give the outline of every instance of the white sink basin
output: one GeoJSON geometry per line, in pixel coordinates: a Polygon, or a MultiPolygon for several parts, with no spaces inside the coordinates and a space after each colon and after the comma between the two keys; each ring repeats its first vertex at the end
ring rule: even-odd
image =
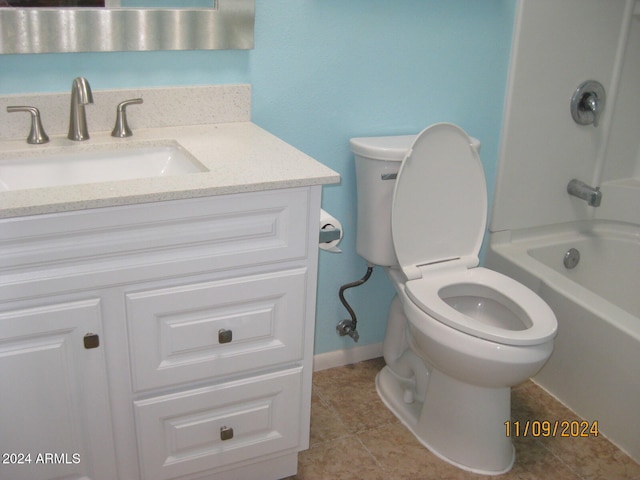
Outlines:
{"type": "Polygon", "coordinates": [[[0,191],[6,191],[123,180],[143,178],[172,176],[209,171],[177,143],[158,145],[141,145],[130,148],[122,148],[111,146],[99,146],[93,149],[84,149],[80,151],[73,147],[62,148],[50,153],[43,154],[39,152],[28,154],[0,154],[0,191]]]}

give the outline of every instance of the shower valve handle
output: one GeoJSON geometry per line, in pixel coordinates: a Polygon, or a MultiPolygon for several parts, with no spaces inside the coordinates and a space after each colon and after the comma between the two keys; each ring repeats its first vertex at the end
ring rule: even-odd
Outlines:
{"type": "Polygon", "coordinates": [[[583,83],[577,88],[572,97],[570,107],[572,116],[575,122],[581,125],[588,125],[593,124],[594,128],[598,126],[600,117],[604,108],[606,95],[602,84],[594,80],[590,80],[583,83]]]}

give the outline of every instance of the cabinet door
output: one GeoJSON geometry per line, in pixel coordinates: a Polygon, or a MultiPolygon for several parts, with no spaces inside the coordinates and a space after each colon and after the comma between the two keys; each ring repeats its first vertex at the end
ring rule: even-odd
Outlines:
{"type": "Polygon", "coordinates": [[[0,478],[15,480],[41,480],[74,475],[86,475],[93,480],[111,480],[116,478],[114,450],[109,408],[105,363],[102,345],[95,345],[101,334],[101,299],[93,298],[87,300],[49,305],[0,313],[0,454],[0,478]],[[99,336],[84,338],[88,333],[99,336]]]}

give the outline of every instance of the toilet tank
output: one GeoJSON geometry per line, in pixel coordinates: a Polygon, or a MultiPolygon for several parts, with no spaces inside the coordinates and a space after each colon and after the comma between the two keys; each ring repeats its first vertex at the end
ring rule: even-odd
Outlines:
{"type": "Polygon", "coordinates": [[[398,263],[393,246],[391,231],[391,209],[396,175],[407,152],[413,142],[415,135],[398,136],[364,137],[350,139],[350,147],[355,156],[357,195],[357,223],[356,252],[369,263],[382,266],[392,266],[398,263]]]}
{"type": "MultiPolygon", "coordinates": [[[[394,136],[362,137],[350,139],[350,147],[355,157],[357,193],[357,213],[356,252],[369,263],[381,266],[393,266],[398,264],[393,244],[391,228],[391,210],[396,176],[402,162],[417,135],[394,136]]],[[[480,142],[472,137],[472,144],[479,152],[480,142]]]]}

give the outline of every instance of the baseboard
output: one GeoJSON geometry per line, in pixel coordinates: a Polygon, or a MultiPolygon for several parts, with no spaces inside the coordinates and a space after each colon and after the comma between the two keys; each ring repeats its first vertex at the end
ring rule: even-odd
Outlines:
{"type": "Polygon", "coordinates": [[[382,343],[365,345],[353,347],[354,348],[345,349],[314,355],[314,371],[318,371],[355,363],[380,357],[382,356],[382,343]]]}

